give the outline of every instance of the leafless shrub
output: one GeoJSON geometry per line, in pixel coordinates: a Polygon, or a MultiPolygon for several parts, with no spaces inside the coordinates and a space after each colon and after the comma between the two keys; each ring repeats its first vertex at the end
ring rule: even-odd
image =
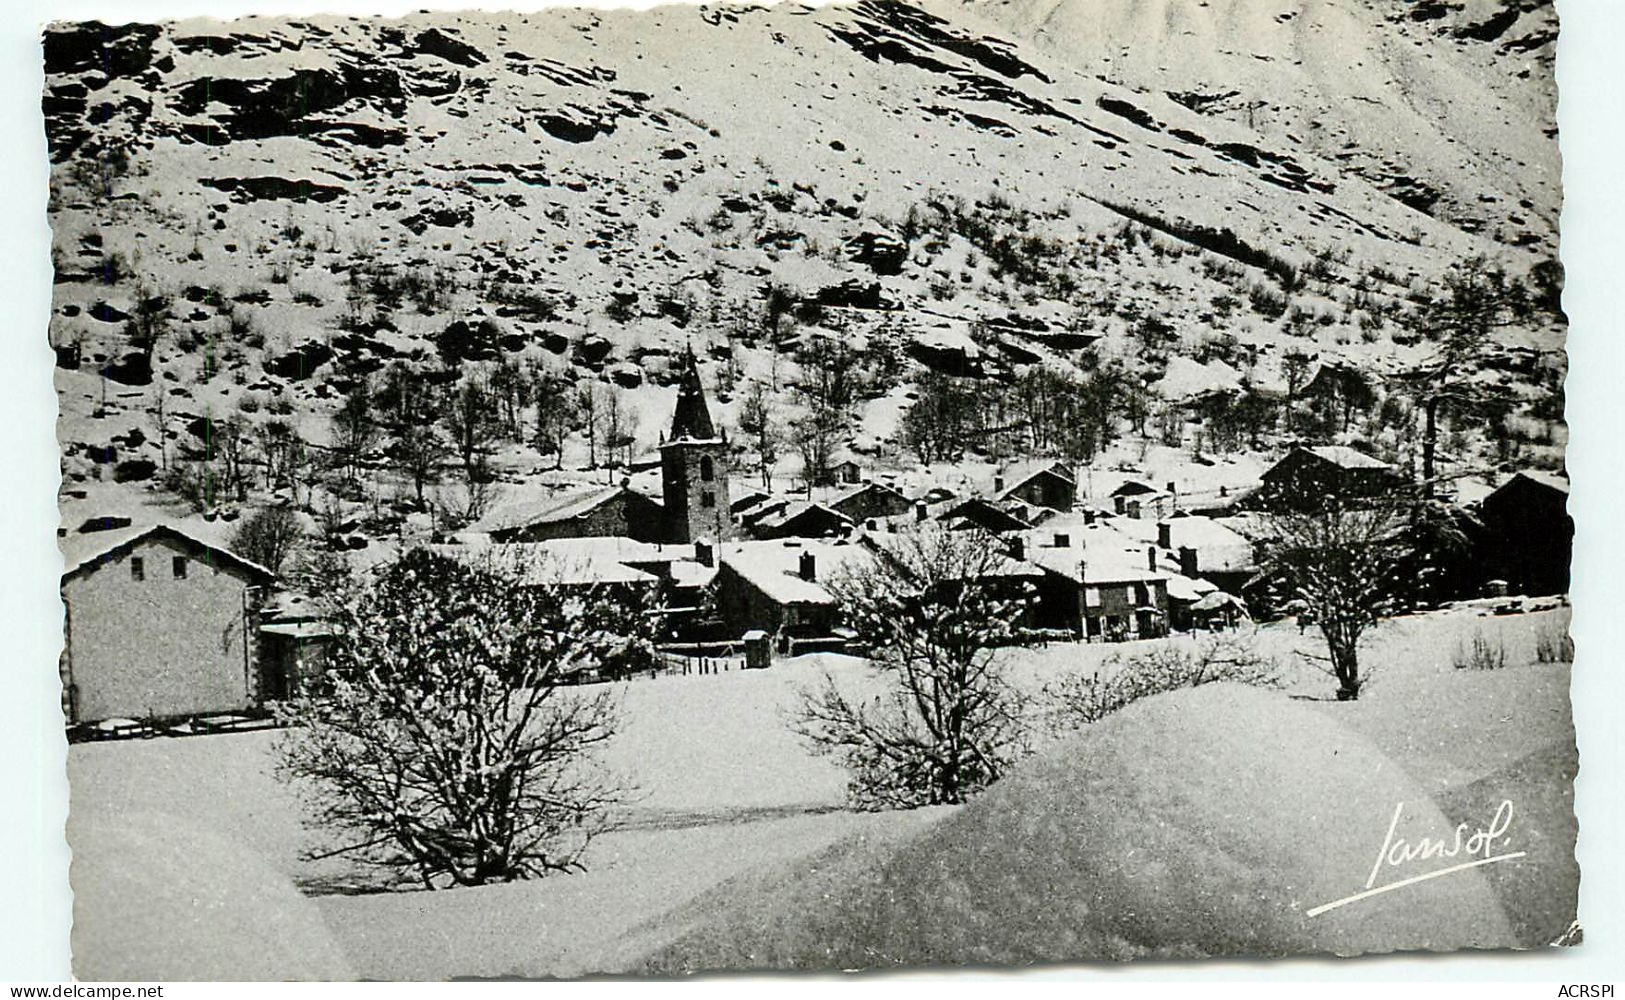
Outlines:
{"type": "Polygon", "coordinates": [[[1535,650],[1536,662],[1544,664],[1559,663],[1572,663],[1574,658],[1574,645],[1573,640],[1564,624],[1543,626],[1537,633],[1535,650]]]}
{"type": "Polygon", "coordinates": [[[1043,691],[1055,729],[1064,731],[1095,722],[1140,699],[1165,692],[1213,683],[1227,682],[1270,688],[1283,686],[1275,661],[1258,653],[1244,635],[1215,635],[1194,648],[1170,645],[1130,657],[1114,656],[1091,672],[1074,674],[1045,685],[1043,691]]]}
{"type": "Polygon", "coordinates": [[[1507,654],[1504,642],[1499,636],[1492,640],[1480,631],[1476,631],[1466,643],[1458,642],[1452,662],[1455,669],[1482,671],[1503,669],[1507,664],[1507,654]]]}

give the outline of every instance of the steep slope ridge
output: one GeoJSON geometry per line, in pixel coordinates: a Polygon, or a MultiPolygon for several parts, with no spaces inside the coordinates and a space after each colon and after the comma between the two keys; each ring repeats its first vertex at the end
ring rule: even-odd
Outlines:
{"type": "MultiPolygon", "coordinates": [[[[522,15],[421,15],[399,21],[316,18],[136,26],[64,25],[47,32],[46,118],[53,159],[58,377],[68,478],[141,478],[168,439],[195,446],[216,428],[212,417],[249,404],[303,419],[305,439],[324,445],[324,416],[366,375],[395,359],[432,369],[519,359],[640,391],[637,442],[651,444],[671,403],[669,358],[687,340],[706,350],[708,381],[756,376],[780,389],[779,353],[823,335],[954,373],[995,376],[1018,364],[1074,365],[1082,345],[1122,356],[1151,384],[1168,356],[1218,337],[1263,380],[1283,351],[1352,352],[1373,371],[1402,362],[1414,349],[1396,317],[1450,265],[1483,253],[1522,273],[1545,256],[1538,246],[1515,248],[1418,211],[1300,143],[1274,140],[1170,97],[1106,82],[1039,47],[1000,39],[971,13],[948,19],[895,0],[865,0],[850,7],[712,7],[522,15]],[[163,304],[162,337],[132,337],[130,323],[163,304]]],[[[1518,336],[1519,350],[1552,348],[1554,336],[1518,336]]],[[[900,390],[896,370],[873,380],[900,390]]]]}
{"type": "Polygon", "coordinates": [[[1255,127],[1275,143],[1301,145],[1337,162],[1411,206],[1502,241],[1555,253],[1560,176],[1556,138],[1554,56],[1557,16],[1551,0],[1474,0],[1452,4],[1425,0],[1304,0],[1271,4],[1247,0],[992,0],[938,0],[936,8],[983,16],[1010,36],[1032,42],[1067,65],[1124,86],[1171,96],[1202,113],[1255,127]]]}

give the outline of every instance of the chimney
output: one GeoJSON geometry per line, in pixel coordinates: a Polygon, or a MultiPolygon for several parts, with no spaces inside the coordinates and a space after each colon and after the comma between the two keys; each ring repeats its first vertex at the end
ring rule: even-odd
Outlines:
{"type": "Polygon", "coordinates": [[[914,507],[915,513],[915,519],[917,523],[926,521],[928,516],[928,506],[925,500],[916,500],[914,507]]]}
{"type": "Polygon", "coordinates": [[[696,541],[694,545],[695,553],[695,559],[701,566],[710,567],[715,566],[715,556],[714,549],[711,543],[706,541],[696,541]]]}
{"type": "Polygon", "coordinates": [[[1192,578],[1197,578],[1198,569],[1197,550],[1190,546],[1182,546],[1179,550],[1180,571],[1182,575],[1192,578]]]}
{"type": "Polygon", "coordinates": [[[1176,481],[1169,481],[1166,485],[1166,492],[1172,496],[1177,496],[1178,490],[1176,481]]]}
{"type": "Polygon", "coordinates": [[[1115,514],[1122,515],[1126,512],[1126,497],[1122,495],[1117,495],[1113,497],[1115,514]]]}
{"type": "Polygon", "coordinates": [[[1157,569],[1157,548],[1154,546],[1148,546],[1146,550],[1147,557],[1148,569],[1154,573],[1157,569]]]}
{"type": "Polygon", "coordinates": [[[1158,539],[1157,543],[1159,547],[1166,549],[1172,549],[1171,529],[1171,525],[1168,521],[1163,521],[1158,523],[1158,539]]]}
{"type": "Polygon", "coordinates": [[[1218,494],[1220,498],[1224,498],[1228,496],[1228,491],[1227,487],[1221,485],[1218,490],[1218,494]]]}
{"type": "Polygon", "coordinates": [[[1025,560],[1025,538],[1018,534],[1011,536],[1009,540],[1009,553],[1011,558],[1017,560],[1025,560]]]}
{"type": "Polygon", "coordinates": [[[872,532],[878,530],[878,520],[875,518],[870,518],[865,521],[865,526],[867,530],[872,532]]]}
{"type": "Polygon", "coordinates": [[[1086,526],[1094,526],[1096,519],[1096,512],[1092,510],[1086,510],[1084,513],[1084,522],[1086,526]]]}
{"type": "Polygon", "coordinates": [[[993,482],[993,490],[995,494],[1002,494],[1005,489],[1005,480],[1003,474],[995,474],[993,482]]]}
{"type": "Polygon", "coordinates": [[[816,556],[811,552],[805,551],[800,554],[799,567],[799,575],[801,579],[811,582],[816,580],[816,556]]]}

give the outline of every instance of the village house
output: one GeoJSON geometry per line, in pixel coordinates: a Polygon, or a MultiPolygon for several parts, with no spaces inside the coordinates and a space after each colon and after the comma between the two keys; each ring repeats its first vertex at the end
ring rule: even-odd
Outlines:
{"type": "Polygon", "coordinates": [[[860,483],[863,470],[861,464],[848,452],[843,450],[831,455],[824,479],[826,483],[834,485],[854,485],[860,483]]]}
{"type": "Polygon", "coordinates": [[[1135,547],[1133,541],[1105,524],[1066,521],[1064,530],[1046,525],[1043,531],[1012,537],[1024,543],[1010,554],[1040,567],[1046,574],[1040,586],[1036,621],[1041,628],[1063,630],[1088,641],[1118,641],[1167,635],[1169,624],[1169,573],[1159,568],[1155,546],[1135,547]]]}
{"type": "Polygon", "coordinates": [[[1052,462],[1033,468],[1021,468],[1007,469],[995,477],[993,492],[999,501],[1018,501],[1029,506],[1060,511],[1070,510],[1077,500],[1077,482],[1072,470],[1062,462],[1052,462]]]}
{"type": "Polygon", "coordinates": [[[71,724],[112,719],[167,719],[238,712],[255,708],[265,695],[257,657],[256,618],[275,580],[272,571],[173,526],[162,524],[69,536],[62,541],[65,564],[60,590],[65,607],[64,648],[60,662],[66,716],[71,724]]]}
{"type": "Polygon", "coordinates": [[[769,634],[772,649],[781,656],[817,650],[844,650],[847,638],[840,630],[840,610],[836,598],[822,585],[827,576],[873,556],[868,550],[853,542],[829,543],[777,540],[730,543],[720,553],[714,587],[714,603],[726,633],[738,638],[755,629],[769,634]]]}
{"type": "Polygon", "coordinates": [[[1479,502],[1479,511],[1485,530],[1481,564],[1487,579],[1505,580],[1509,592],[1530,595],[1548,595],[1568,592],[1574,525],[1566,507],[1570,490],[1567,478],[1543,471],[1528,470],[1517,473],[1479,502]]]}
{"type": "Polygon", "coordinates": [[[1299,511],[1313,509],[1330,502],[1359,502],[1389,495],[1405,484],[1396,468],[1348,446],[1296,447],[1262,475],[1261,484],[1248,500],[1249,506],[1255,509],[1277,511],[1299,511]]]}
{"type": "Polygon", "coordinates": [[[898,490],[884,484],[866,483],[844,493],[829,502],[829,508],[858,524],[873,519],[884,519],[909,514],[915,505],[898,490]]]}
{"type": "Polygon", "coordinates": [[[979,529],[998,534],[1002,533],[1024,531],[1032,527],[1031,523],[1014,513],[988,500],[978,497],[973,497],[948,507],[936,519],[952,530],[979,529]]]}
{"type": "Polygon", "coordinates": [[[821,503],[801,501],[785,505],[781,510],[752,521],[751,532],[757,539],[808,538],[832,538],[847,533],[853,526],[852,520],[821,503]]]}
{"type": "Polygon", "coordinates": [[[624,485],[567,489],[502,504],[471,526],[468,531],[488,535],[494,543],[526,543],[568,538],[619,536],[650,542],[663,541],[666,535],[664,511],[660,504],[624,485]]]}

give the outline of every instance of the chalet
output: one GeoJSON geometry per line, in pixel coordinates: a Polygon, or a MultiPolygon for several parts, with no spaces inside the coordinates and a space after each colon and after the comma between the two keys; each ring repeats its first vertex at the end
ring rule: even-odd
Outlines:
{"type": "Polygon", "coordinates": [[[752,532],[758,539],[807,538],[819,538],[836,537],[849,531],[853,524],[851,519],[820,503],[804,501],[788,505],[780,511],[754,522],[751,527],[752,532]]]}
{"type": "Polygon", "coordinates": [[[470,527],[470,531],[489,535],[492,541],[501,543],[538,542],[556,539],[613,536],[621,536],[648,542],[663,541],[666,534],[665,514],[660,503],[622,485],[569,489],[501,505],[470,527]]]}
{"type": "Polygon", "coordinates": [[[1015,532],[1029,530],[1032,526],[1028,521],[998,505],[985,499],[974,497],[957,504],[951,505],[948,509],[937,515],[937,519],[951,529],[959,530],[977,528],[995,533],[1015,532]]]}
{"type": "Polygon", "coordinates": [[[1044,569],[1045,579],[1040,585],[1038,617],[1039,627],[1064,630],[1087,640],[1118,641],[1167,635],[1168,626],[1170,574],[1159,568],[1155,547],[1136,548],[1128,537],[1100,523],[1064,532],[1051,532],[1014,554],[1044,569]]]}
{"type": "Polygon", "coordinates": [[[726,545],[720,557],[714,585],[716,609],[730,635],[739,636],[756,629],[768,633],[774,651],[789,655],[819,649],[843,649],[847,638],[839,631],[840,617],[837,600],[821,583],[828,575],[856,562],[873,557],[866,548],[854,543],[826,543],[781,540],[732,543],[726,545]]]}
{"type": "Polygon", "coordinates": [[[995,481],[995,492],[999,501],[1017,501],[1035,507],[1064,511],[1070,510],[1077,500],[1077,478],[1066,465],[1055,461],[1017,476],[1000,475],[995,481]]]}
{"type": "Polygon", "coordinates": [[[1394,467],[1353,448],[1344,446],[1296,447],[1261,476],[1262,483],[1249,499],[1249,506],[1256,509],[1276,511],[1298,511],[1316,508],[1330,502],[1360,502],[1389,495],[1405,483],[1394,467]]]}
{"type": "Polygon", "coordinates": [[[829,508],[855,522],[863,522],[871,519],[896,517],[910,513],[914,508],[914,503],[896,489],[883,484],[867,483],[844,493],[830,502],[829,508]]]}
{"type": "Polygon", "coordinates": [[[1509,591],[1529,595],[1561,594],[1568,591],[1574,526],[1567,509],[1569,481],[1560,475],[1532,470],[1517,473],[1480,502],[1480,515],[1486,535],[1483,547],[1483,570],[1491,578],[1507,581],[1509,591]]]}
{"type": "Polygon", "coordinates": [[[854,485],[860,483],[862,477],[863,469],[853,456],[843,451],[832,456],[826,471],[826,481],[832,484],[841,485],[854,485]]]}
{"type": "Polygon", "coordinates": [[[264,694],[258,663],[255,619],[275,580],[272,571],[173,526],[153,525],[71,536],[63,540],[65,567],[60,590],[65,607],[64,648],[60,663],[66,716],[71,724],[117,718],[144,720],[238,712],[258,706],[264,694]]]}

